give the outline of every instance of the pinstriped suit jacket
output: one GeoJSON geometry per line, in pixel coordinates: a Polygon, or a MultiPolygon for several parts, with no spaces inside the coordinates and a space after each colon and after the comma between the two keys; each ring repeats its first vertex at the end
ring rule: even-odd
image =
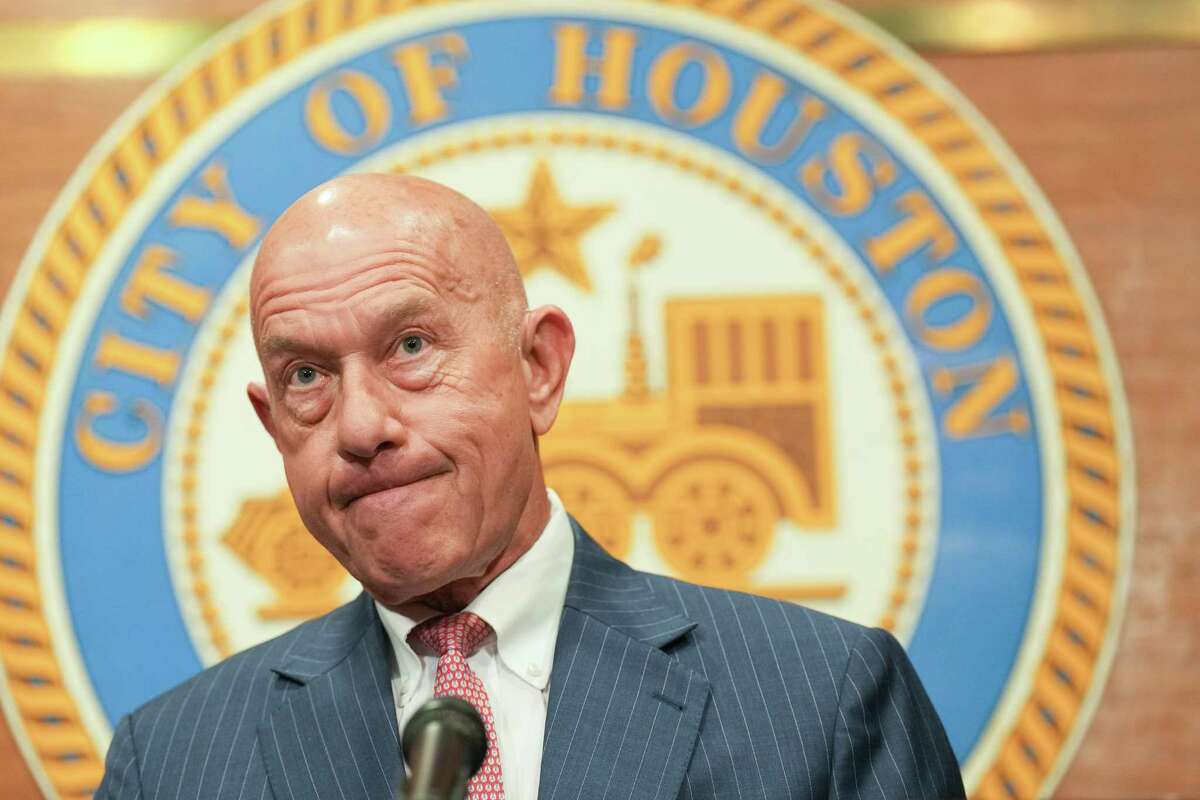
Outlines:
{"type": "MultiPolygon", "coordinates": [[[[539,797],[544,798],[841,798],[943,798],[963,796],[958,766],[938,718],[901,647],[884,631],[864,628],[792,604],[700,587],[634,571],[605,554],[576,524],[576,553],[559,632],[551,679],[539,797]]],[[[288,800],[394,798],[402,768],[390,678],[389,644],[370,599],[364,595],[348,605],[218,664],[120,720],[109,753],[99,798],[288,800]]]]}

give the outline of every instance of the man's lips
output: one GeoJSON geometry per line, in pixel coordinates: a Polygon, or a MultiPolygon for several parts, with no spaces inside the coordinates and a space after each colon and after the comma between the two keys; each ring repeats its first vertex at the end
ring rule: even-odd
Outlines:
{"type": "Polygon", "coordinates": [[[407,477],[397,480],[389,480],[375,481],[350,488],[343,492],[342,496],[346,498],[340,505],[344,508],[348,508],[358,501],[379,494],[396,490],[411,488],[421,483],[443,475],[448,474],[449,470],[439,469],[420,473],[411,477],[407,477]]]}

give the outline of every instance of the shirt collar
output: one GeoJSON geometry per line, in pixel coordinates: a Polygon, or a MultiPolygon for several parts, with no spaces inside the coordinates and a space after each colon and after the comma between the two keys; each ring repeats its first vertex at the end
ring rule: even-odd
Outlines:
{"type": "MultiPolygon", "coordinates": [[[[494,630],[499,657],[510,671],[538,690],[544,690],[548,684],[558,630],[574,555],[574,540],[568,515],[553,490],[547,490],[551,513],[545,528],[531,547],[506,570],[494,579],[466,608],[488,622],[494,630]]],[[[417,606],[406,607],[403,613],[390,610],[376,602],[380,617],[388,633],[401,675],[420,673],[421,660],[408,644],[408,635],[414,627],[439,612],[417,606]]]]}
{"type": "Polygon", "coordinates": [[[422,622],[439,614],[435,610],[414,604],[406,606],[404,613],[390,610],[375,600],[375,605],[391,644],[398,674],[402,676],[419,676],[422,669],[421,657],[417,655],[408,642],[408,637],[413,628],[422,622]]]}

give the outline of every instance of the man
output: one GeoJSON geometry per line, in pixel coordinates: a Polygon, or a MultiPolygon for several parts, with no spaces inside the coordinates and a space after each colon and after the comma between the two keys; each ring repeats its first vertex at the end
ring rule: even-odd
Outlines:
{"type": "Polygon", "coordinates": [[[475,703],[488,724],[489,754],[469,796],[521,798],[937,798],[963,795],[958,768],[940,723],[900,646],[889,636],[786,603],[703,588],[633,571],[602,552],[545,488],[536,442],[554,423],[575,344],[565,313],[550,305],[528,311],[521,280],[503,236],[483,210],[446,187],[414,178],[362,174],[336,179],[303,197],[277,221],[263,242],[251,280],[251,319],[266,383],[249,386],[249,399],[282,456],[290,488],[306,527],[367,590],[349,605],[219,664],[119,721],[100,798],[394,798],[402,767],[397,733],[425,698],[449,692],[475,703]]]}

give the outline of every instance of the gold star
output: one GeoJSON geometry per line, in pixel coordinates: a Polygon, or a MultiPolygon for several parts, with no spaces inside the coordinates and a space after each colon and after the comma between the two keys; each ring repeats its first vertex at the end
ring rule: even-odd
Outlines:
{"type": "Polygon", "coordinates": [[[524,202],[520,207],[490,210],[491,214],[502,230],[513,251],[522,277],[527,277],[540,268],[552,269],[585,292],[590,292],[592,287],[580,248],[581,236],[615,210],[612,204],[580,206],[567,206],[560,196],[547,163],[539,159],[535,167],[524,202]]]}

